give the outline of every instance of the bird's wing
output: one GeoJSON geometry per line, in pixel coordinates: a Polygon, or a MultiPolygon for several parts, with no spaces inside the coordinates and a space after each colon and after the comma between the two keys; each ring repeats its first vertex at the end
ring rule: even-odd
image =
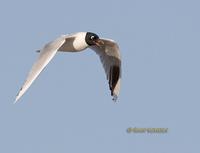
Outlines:
{"type": "Polygon", "coordinates": [[[51,60],[55,55],[58,49],[63,45],[66,40],[67,35],[62,35],[62,36],[51,42],[45,45],[43,49],[41,51],[40,49],[40,54],[38,58],[34,64],[30,72],[29,73],[27,78],[16,97],[15,102],[22,96],[31,85],[33,82],[38,76],[45,67],[51,60]]]}
{"type": "Polygon", "coordinates": [[[96,46],[90,46],[90,48],[94,50],[99,56],[104,68],[106,75],[107,79],[109,82],[109,87],[111,91],[111,95],[113,96],[113,100],[116,101],[119,94],[120,88],[121,69],[121,59],[118,45],[117,44],[117,43],[112,40],[108,39],[101,39],[104,43],[105,44],[100,47],[96,46]]]}

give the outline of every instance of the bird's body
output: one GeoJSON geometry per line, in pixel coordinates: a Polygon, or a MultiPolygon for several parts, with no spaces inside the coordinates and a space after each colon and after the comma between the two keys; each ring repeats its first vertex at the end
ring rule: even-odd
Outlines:
{"type": "Polygon", "coordinates": [[[96,34],[89,32],[78,32],[78,33],[66,35],[63,35],[53,41],[52,41],[47,44],[40,50],[40,54],[37,60],[34,64],[31,70],[28,75],[27,79],[22,87],[19,92],[15,100],[15,102],[22,96],[31,85],[41,72],[55,55],[57,51],[64,52],[79,52],[89,47],[93,50],[99,55],[108,79],[109,81],[109,85],[111,92],[112,97],[113,95],[113,100],[116,101],[117,97],[119,94],[120,87],[121,67],[121,61],[120,57],[119,48],[117,44],[113,40],[107,39],[100,39],[96,34]]]}

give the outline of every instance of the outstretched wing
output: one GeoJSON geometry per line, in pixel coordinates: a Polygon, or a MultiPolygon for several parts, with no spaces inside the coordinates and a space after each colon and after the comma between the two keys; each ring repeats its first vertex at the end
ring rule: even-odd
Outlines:
{"type": "Polygon", "coordinates": [[[120,88],[121,70],[121,60],[120,55],[119,48],[117,44],[117,43],[112,40],[108,39],[101,39],[104,43],[105,44],[100,47],[98,46],[91,46],[90,48],[94,50],[99,56],[104,68],[107,78],[107,79],[109,82],[109,87],[111,91],[111,96],[113,96],[113,100],[116,101],[119,94],[120,88]]]}
{"type": "Polygon", "coordinates": [[[45,45],[43,49],[40,52],[40,54],[37,60],[34,64],[30,72],[29,73],[27,78],[16,97],[15,102],[22,96],[31,85],[33,82],[38,76],[41,72],[51,60],[55,55],[58,49],[64,44],[66,37],[66,35],[62,35],[62,36],[51,42],[45,45]]]}

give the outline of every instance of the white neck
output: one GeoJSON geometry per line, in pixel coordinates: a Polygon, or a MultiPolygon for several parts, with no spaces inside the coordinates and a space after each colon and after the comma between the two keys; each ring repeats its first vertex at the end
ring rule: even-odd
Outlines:
{"type": "Polygon", "coordinates": [[[88,46],[88,45],[85,40],[86,34],[86,32],[79,32],[74,35],[75,39],[73,43],[73,47],[77,50],[83,50],[87,48],[88,46]]]}

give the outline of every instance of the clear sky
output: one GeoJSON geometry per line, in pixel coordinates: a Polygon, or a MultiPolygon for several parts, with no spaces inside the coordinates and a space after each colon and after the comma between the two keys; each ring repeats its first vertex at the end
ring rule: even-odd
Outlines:
{"type": "Polygon", "coordinates": [[[1,47],[0,66],[1,72],[0,89],[1,93],[0,110],[0,153],[64,153],[68,152],[105,153],[140,153],[199,152],[200,132],[199,112],[200,104],[200,74],[199,70],[200,62],[200,22],[199,18],[200,12],[200,1],[194,0],[125,0],[121,1],[111,0],[103,0],[99,1],[91,0],[78,1],[74,0],[42,0],[20,0],[16,1],[6,0],[0,0],[0,35],[1,47]],[[13,104],[16,95],[24,81],[38,54],[34,52],[46,43],[58,37],[62,34],[72,33],[80,31],[91,31],[97,33],[100,37],[111,38],[118,42],[121,50],[122,58],[122,81],[121,92],[117,103],[113,103],[103,69],[98,57],[93,51],[88,49],[80,53],[58,53],[17,104],[13,104]],[[168,132],[162,134],[125,132],[129,127],[148,128],[168,128],[168,132]]]}

